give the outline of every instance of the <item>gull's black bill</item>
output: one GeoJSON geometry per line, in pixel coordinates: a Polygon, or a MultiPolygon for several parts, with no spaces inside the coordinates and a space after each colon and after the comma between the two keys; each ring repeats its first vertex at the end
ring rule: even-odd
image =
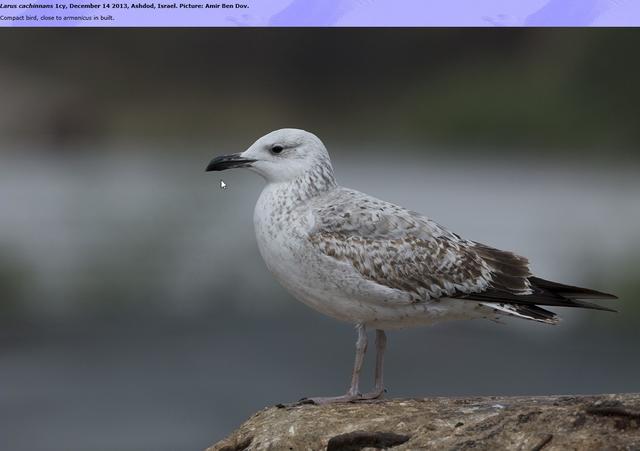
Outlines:
{"type": "Polygon", "coordinates": [[[251,159],[243,158],[239,152],[235,154],[227,155],[220,156],[213,159],[208,165],[205,172],[216,171],[222,171],[227,169],[248,167],[257,160],[251,159]]]}

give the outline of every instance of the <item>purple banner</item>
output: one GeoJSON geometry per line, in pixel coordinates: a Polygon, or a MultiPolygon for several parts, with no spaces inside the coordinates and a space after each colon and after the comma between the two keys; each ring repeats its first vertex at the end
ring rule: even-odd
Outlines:
{"type": "Polygon", "coordinates": [[[640,26],[640,0],[338,0],[240,0],[220,2],[192,0],[188,2],[159,1],[137,2],[133,1],[113,2],[78,0],[0,0],[0,26],[54,27],[59,26],[110,27],[182,26],[187,27],[211,26],[216,27],[247,26],[269,27],[288,26],[376,27],[437,26],[640,26]]]}

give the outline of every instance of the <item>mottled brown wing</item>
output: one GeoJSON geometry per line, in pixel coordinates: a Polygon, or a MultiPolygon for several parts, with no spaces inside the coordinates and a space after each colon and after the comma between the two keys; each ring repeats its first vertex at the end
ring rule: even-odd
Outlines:
{"type": "Polygon", "coordinates": [[[526,259],[463,239],[419,214],[353,191],[335,198],[331,206],[315,210],[315,226],[309,236],[310,241],[326,255],[348,263],[367,279],[382,285],[410,293],[415,300],[423,300],[481,292],[492,286],[517,294],[527,292],[529,272],[526,259]]]}
{"type": "Polygon", "coordinates": [[[387,287],[404,291],[411,294],[414,300],[425,300],[449,296],[459,293],[481,292],[488,284],[488,270],[476,254],[455,243],[450,242],[444,238],[425,240],[409,235],[404,238],[385,239],[381,238],[366,238],[355,235],[348,235],[335,232],[319,232],[310,236],[310,240],[326,255],[348,263],[365,278],[387,287]]]}

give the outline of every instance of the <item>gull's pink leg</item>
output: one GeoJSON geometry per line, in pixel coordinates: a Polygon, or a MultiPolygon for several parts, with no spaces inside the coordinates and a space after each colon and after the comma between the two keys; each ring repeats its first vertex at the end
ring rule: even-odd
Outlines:
{"type": "Polygon", "coordinates": [[[376,329],[376,355],[375,378],[375,387],[373,391],[360,396],[360,399],[376,399],[382,396],[384,392],[383,372],[384,360],[384,354],[387,341],[385,332],[380,329],[376,329]]]}
{"type": "Polygon", "coordinates": [[[357,324],[356,328],[358,335],[356,343],[356,352],[350,387],[345,395],[333,397],[324,397],[304,398],[300,403],[326,404],[331,403],[350,402],[362,399],[359,393],[359,381],[360,373],[362,368],[367,347],[367,338],[365,324],[357,324]]]}

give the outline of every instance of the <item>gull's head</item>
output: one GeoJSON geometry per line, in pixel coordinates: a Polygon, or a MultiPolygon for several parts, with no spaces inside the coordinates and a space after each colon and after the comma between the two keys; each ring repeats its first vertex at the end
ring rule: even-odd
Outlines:
{"type": "Polygon", "coordinates": [[[328,153],[325,147],[318,137],[311,133],[298,129],[281,129],[272,132],[260,138],[244,152],[216,157],[207,166],[207,171],[220,171],[232,168],[247,168],[258,173],[268,181],[274,183],[291,181],[306,174],[317,173],[322,176],[333,178],[333,173],[328,153]]]}

